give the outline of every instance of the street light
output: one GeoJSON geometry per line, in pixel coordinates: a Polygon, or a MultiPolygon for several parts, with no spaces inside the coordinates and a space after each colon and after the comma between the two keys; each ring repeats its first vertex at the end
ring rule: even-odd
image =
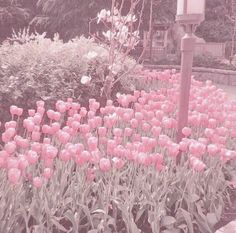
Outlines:
{"type": "Polygon", "coordinates": [[[183,137],[182,130],[186,125],[187,127],[188,119],[189,99],[191,83],[193,56],[195,41],[194,33],[197,26],[204,20],[205,16],[205,0],[177,0],[177,10],[176,21],[184,28],[185,34],[181,41],[181,72],[180,95],[179,105],[178,120],[178,124],[177,141],[180,142],[183,137]]]}

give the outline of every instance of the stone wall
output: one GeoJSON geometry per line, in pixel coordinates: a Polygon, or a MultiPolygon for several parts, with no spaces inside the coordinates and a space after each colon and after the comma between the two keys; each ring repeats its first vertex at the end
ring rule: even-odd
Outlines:
{"type": "MultiPolygon", "coordinates": [[[[195,79],[202,81],[211,80],[216,83],[225,85],[236,86],[236,71],[226,70],[222,70],[218,69],[208,68],[194,67],[193,70],[193,74],[195,77],[195,79]]],[[[165,70],[166,69],[175,69],[179,71],[180,70],[180,66],[162,65],[146,65],[145,67],[149,69],[165,70]]]]}

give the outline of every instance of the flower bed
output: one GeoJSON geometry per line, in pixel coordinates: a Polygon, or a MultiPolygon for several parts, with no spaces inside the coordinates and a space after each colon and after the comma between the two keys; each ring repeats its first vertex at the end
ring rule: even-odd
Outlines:
{"type": "Polygon", "coordinates": [[[225,93],[210,82],[203,83],[192,79],[189,118],[189,126],[182,129],[185,137],[178,145],[175,140],[177,123],[176,117],[179,91],[179,74],[168,70],[164,72],[144,71],[140,74],[146,79],[132,77],[138,87],[153,89],[149,91],[136,91],[131,95],[117,94],[118,105],[114,105],[112,100],[108,100],[106,106],[102,107],[95,99],[89,99],[89,109],[82,107],[71,99],[56,102],[55,109],[46,110],[43,101],[37,101],[37,108],[28,110],[28,118],[22,119],[22,109],[12,105],[10,109],[12,120],[4,124],[5,131],[2,135],[3,146],[0,152],[0,204],[1,208],[0,219],[0,232],[87,232],[91,233],[102,232],[125,232],[134,233],[138,232],[169,233],[195,232],[210,233],[214,231],[214,226],[220,219],[231,188],[235,185],[235,174],[236,102],[228,101],[225,93]],[[181,155],[180,164],[176,164],[177,155],[181,155]]]}

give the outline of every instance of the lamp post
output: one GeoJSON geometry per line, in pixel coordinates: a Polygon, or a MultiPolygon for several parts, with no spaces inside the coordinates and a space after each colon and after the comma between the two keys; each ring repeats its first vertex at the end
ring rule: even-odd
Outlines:
{"type": "Polygon", "coordinates": [[[178,118],[178,122],[177,141],[180,142],[183,137],[182,130],[186,125],[187,127],[188,120],[189,100],[191,83],[192,69],[194,48],[195,40],[194,33],[197,26],[204,20],[205,16],[205,0],[177,0],[177,11],[176,20],[180,25],[184,27],[185,35],[181,41],[181,73],[180,92],[179,107],[178,118]]]}

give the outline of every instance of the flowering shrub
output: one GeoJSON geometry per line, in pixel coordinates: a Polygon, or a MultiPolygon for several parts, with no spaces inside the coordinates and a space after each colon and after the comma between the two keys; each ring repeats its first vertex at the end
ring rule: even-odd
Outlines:
{"type": "Polygon", "coordinates": [[[136,91],[131,95],[120,94],[117,98],[119,106],[114,106],[113,101],[109,99],[103,108],[95,99],[90,99],[88,108],[81,107],[79,103],[69,99],[65,102],[60,100],[56,102],[55,109],[46,110],[44,101],[37,101],[37,109],[29,109],[27,118],[21,119],[23,109],[11,105],[10,112],[13,118],[4,124],[5,131],[2,135],[2,149],[0,153],[0,204],[1,208],[0,219],[0,232],[106,232],[137,232],[170,233],[194,232],[197,228],[203,233],[213,233],[215,223],[219,220],[228,194],[228,188],[235,184],[235,174],[236,102],[228,101],[225,93],[210,82],[202,83],[192,79],[189,125],[183,129],[184,138],[178,145],[175,141],[177,120],[176,116],[179,86],[179,75],[172,71],[159,72],[153,71],[143,71],[144,79],[140,79],[140,83],[154,87],[153,91],[136,91]],[[176,156],[181,153],[181,163],[176,165],[176,156]],[[155,89],[153,83],[157,83],[158,89],[155,89]]]}
{"type": "MultiPolygon", "coordinates": [[[[111,10],[106,10],[104,9],[99,12],[97,16],[97,23],[103,23],[107,31],[103,31],[102,35],[105,43],[109,44],[109,71],[105,79],[103,90],[103,94],[108,100],[111,96],[111,92],[114,85],[118,80],[122,79],[124,74],[122,74],[123,68],[126,64],[126,59],[129,59],[129,55],[130,53],[140,41],[139,32],[139,28],[141,24],[141,20],[144,8],[140,11],[139,20],[136,17],[134,13],[136,7],[139,1],[134,1],[130,4],[130,8],[127,15],[122,15],[122,9],[124,2],[121,3],[119,8],[119,4],[116,0],[112,0],[111,10]]],[[[135,62],[134,66],[129,69],[125,74],[132,73],[134,69],[137,64],[135,62]]],[[[149,24],[150,28],[147,39],[149,39],[151,31],[151,23],[149,24]]],[[[144,49],[138,61],[143,55],[147,45],[144,45],[144,49]]],[[[150,13],[150,18],[152,18],[152,9],[150,13]]]]}
{"type": "MultiPolygon", "coordinates": [[[[87,103],[89,98],[99,98],[101,89],[104,85],[104,81],[109,65],[109,51],[107,47],[99,45],[92,39],[87,39],[83,37],[72,40],[66,43],[60,40],[56,34],[53,40],[45,38],[45,34],[41,35],[29,35],[26,30],[19,35],[14,35],[13,38],[16,42],[12,44],[8,42],[4,42],[0,49],[0,72],[1,76],[0,81],[1,87],[0,91],[1,95],[0,99],[5,111],[1,116],[1,120],[6,113],[6,109],[12,104],[28,108],[32,108],[37,100],[44,100],[48,103],[61,99],[65,99],[69,96],[82,102],[87,103]]],[[[134,65],[135,61],[130,58],[127,58],[119,74],[125,73],[128,69],[134,65]]]]}

